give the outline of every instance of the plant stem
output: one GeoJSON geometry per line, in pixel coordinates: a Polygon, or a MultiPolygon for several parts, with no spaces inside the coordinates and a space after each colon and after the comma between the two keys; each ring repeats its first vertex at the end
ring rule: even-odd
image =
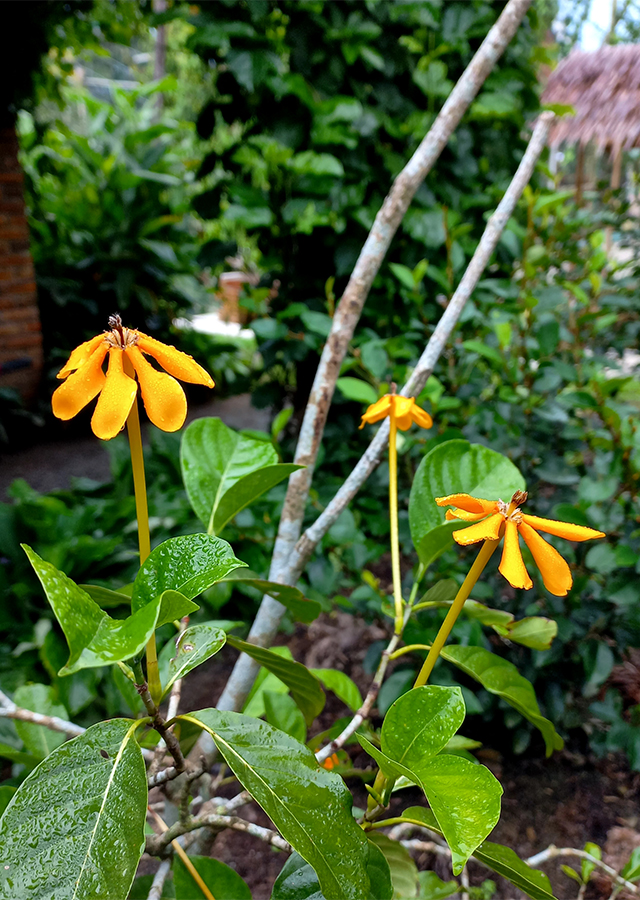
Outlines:
{"type": "MultiPolygon", "coordinates": [[[[130,447],[138,528],[140,564],[142,566],[150,553],[150,533],[142,441],[137,402],[136,398],[127,419],[127,429],[130,447]]],[[[150,692],[155,704],[159,703],[162,695],[162,691],[159,674],[155,634],[154,632],[148,642],[146,650],[147,662],[147,678],[150,692]]]]}
{"type": "Polygon", "coordinates": [[[414,685],[416,687],[426,684],[442,649],[466,601],[492,554],[499,544],[499,540],[485,540],[482,547],[457,594],[448,613],[443,622],[414,685]]]}
{"type": "Polygon", "coordinates": [[[392,401],[389,418],[390,423],[389,438],[389,505],[391,552],[393,589],[395,610],[395,634],[401,634],[403,629],[403,604],[398,534],[398,502],[397,479],[397,426],[394,405],[392,401]]]}

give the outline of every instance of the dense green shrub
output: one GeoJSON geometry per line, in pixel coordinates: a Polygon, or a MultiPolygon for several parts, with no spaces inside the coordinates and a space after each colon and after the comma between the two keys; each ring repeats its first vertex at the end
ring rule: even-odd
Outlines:
{"type": "Polygon", "coordinates": [[[116,310],[142,330],[165,335],[174,315],[201,300],[206,292],[196,277],[196,230],[188,215],[188,183],[192,176],[185,165],[191,136],[187,126],[168,117],[158,118],[155,100],[159,86],[149,85],[129,91],[113,88],[112,103],[103,102],[77,87],[64,88],[67,124],[59,119],[42,129],[28,113],[22,113],[20,124],[27,198],[46,352],[60,351],[60,358],[89,335],[116,310]]]}

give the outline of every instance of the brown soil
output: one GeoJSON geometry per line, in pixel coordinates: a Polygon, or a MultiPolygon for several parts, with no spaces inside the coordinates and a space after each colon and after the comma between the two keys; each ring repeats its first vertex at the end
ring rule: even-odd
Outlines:
{"type": "MultiPolygon", "coordinates": [[[[483,762],[497,775],[504,787],[501,819],[490,839],[511,847],[524,859],[552,845],[582,849],[588,840],[602,846],[605,861],[619,870],[635,847],[640,845],[640,774],[630,772],[623,758],[611,757],[601,760],[584,756],[570,746],[550,759],[506,757],[486,746],[480,753],[483,762]]],[[[339,611],[330,616],[323,615],[307,629],[299,625],[291,637],[280,636],[280,643],[287,643],[296,659],[308,665],[340,668],[347,672],[365,693],[371,678],[362,670],[362,661],[371,642],[385,636],[381,626],[369,624],[339,611]]],[[[252,837],[228,831],[217,836],[211,852],[214,857],[233,867],[248,882],[255,900],[269,900],[272,886],[285,860],[282,853],[252,837]]],[[[228,676],[235,654],[227,649],[198,670],[182,694],[190,709],[211,706],[228,676]]],[[[545,863],[541,868],[549,875],[557,900],[575,900],[579,886],[561,871],[562,863],[580,870],[580,859],[564,858],[545,863]]],[[[525,896],[502,879],[472,861],[468,867],[471,885],[479,885],[488,878],[497,883],[496,899],[517,900],[525,896]]],[[[314,733],[323,730],[348,710],[329,692],[325,709],[314,727],[314,733]]],[[[390,814],[397,814],[410,805],[427,805],[419,789],[408,789],[394,796],[390,814]]],[[[415,857],[419,870],[433,868],[444,881],[452,877],[445,859],[420,852],[415,857]]],[[[610,897],[612,886],[608,876],[596,876],[589,885],[584,900],[610,897]]],[[[248,805],[238,813],[244,818],[268,827],[270,821],[256,805],[248,805]]],[[[357,746],[347,748],[356,768],[371,767],[371,760],[357,746]]],[[[356,806],[366,806],[366,793],[360,780],[349,780],[356,806]]],[[[236,792],[229,786],[228,797],[236,792]]]]}

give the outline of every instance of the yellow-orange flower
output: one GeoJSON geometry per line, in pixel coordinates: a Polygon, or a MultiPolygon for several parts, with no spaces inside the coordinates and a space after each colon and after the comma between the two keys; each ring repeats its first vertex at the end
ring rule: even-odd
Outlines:
{"type": "Polygon", "coordinates": [[[527,492],[515,491],[510,503],[475,498],[463,492],[434,499],[439,506],[454,506],[445,514],[448,520],[460,520],[477,523],[454,532],[453,536],[457,543],[466,545],[485,540],[498,540],[504,536],[504,545],[499,571],[513,587],[528,589],[534,586],[524,564],[519,544],[519,533],[523,537],[541,573],[546,590],[557,596],[565,596],[572,585],[572,576],[568,565],[561,555],[539,535],[538,530],[573,541],[581,541],[604,537],[604,533],[591,528],[523,514],[519,506],[527,500],[527,492]]]}
{"type": "Polygon", "coordinates": [[[321,765],[326,769],[330,771],[337,766],[340,765],[340,760],[337,754],[333,752],[333,754],[324,760],[321,765]]]}
{"type": "Polygon", "coordinates": [[[56,377],[67,380],[53,393],[52,406],[54,415],[63,420],[71,419],[96,396],[100,394],[91,422],[92,431],[101,439],[108,440],[116,436],[123,428],[135,400],[139,383],[143,401],[150,420],[159,428],[168,432],[176,431],[183,425],[187,410],[186,398],[183,390],[173,376],[184,381],[213,387],[214,383],[208,373],[189,356],[136,330],[123,327],[120,316],[115,315],[109,318],[110,330],[93,338],[77,347],[56,377]],[[167,372],[160,372],[147,361],[145,354],[154,358],[167,372]],[[103,363],[108,353],[109,357],[107,375],[103,371],[103,363]],[[138,378],[131,377],[127,370],[138,378]]]}
{"type": "Polygon", "coordinates": [[[409,398],[396,394],[387,394],[375,403],[369,406],[363,416],[359,428],[362,429],[366,423],[372,424],[385,418],[393,413],[398,430],[407,431],[413,423],[427,429],[432,427],[433,423],[432,417],[417,405],[414,398],[409,398]]]}

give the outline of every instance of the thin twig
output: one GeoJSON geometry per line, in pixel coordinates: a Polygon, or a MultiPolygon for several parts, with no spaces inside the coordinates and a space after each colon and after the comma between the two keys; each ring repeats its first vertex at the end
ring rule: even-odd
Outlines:
{"type": "Polygon", "coordinates": [[[7,695],[0,691],[0,717],[14,719],[38,725],[41,725],[51,730],[63,733],[73,737],[78,736],[84,733],[85,729],[78,725],[55,716],[50,716],[28,710],[17,706],[7,695]]]}
{"type": "Polygon", "coordinates": [[[387,647],[383,652],[376,672],[370,688],[362,705],[353,718],[338,736],[326,746],[316,752],[316,759],[321,763],[330,756],[338,749],[342,747],[349,737],[354,734],[363,722],[367,719],[376,700],[390,660],[390,656],[402,636],[394,634],[387,647]]]}
{"type": "Polygon", "coordinates": [[[151,725],[158,733],[163,740],[167,748],[174,760],[176,769],[179,774],[185,770],[186,762],[184,757],[178,740],[171,730],[167,726],[166,721],[161,715],[152,697],[146,681],[140,683],[136,683],[135,686],[148,714],[151,719],[151,725]]]}
{"type": "Polygon", "coordinates": [[[468,870],[466,866],[464,866],[460,874],[460,883],[463,889],[461,892],[461,900],[469,900],[469,892],[470,884],[468,870]]]}
{"type": "Polygon", "coordinates": [[[609,875],[616,884],[637,895],[640,895],[640,887],[626,880],[622,877],[610,866],[585,851],[574,848],[558,848],[551,844],[549,847],[525,860],[528,865],[535,868],[539,867],[544,862],[563,856],[575,857],[589,862],[600,868],[609,875]]]}
{"type": "Polygon", "coordinates": [[[451,853],[448,847],[444,847],[434,841],[424,841],[416,839],[401,840],[400,842],[402,846],[409,850],[432,853],[451,859],[451,853]]]}
{"type": "MultiPolygon", "coordinates": [[[[298,566],[292,563],[291,554],[299,537],[315,463],[337,377],[371,286],[395,234],[416,192],[440,155],[459,122],[517,30],[532,0],[510,0],[451,93],[421,144],[398,176],[377,215],[334,316],[330,333],[323,350],[305,412],[294,461],[306,467],[290,476],[269,575],[269,579],[285,584],[295,584],[299,575],[298,566]]],[[[221,710],[237,710],[241,708],[258,671],[258,664],[242,653],[217,704],[221,710]]],[[[265,595],[250,632],[248,640],[261,646],[269,646],[277,630],[285,608],[275,600],[265,595]]],[[[203,732],[201,744],[209,754],[214,750],[213,741],[203,732]]]]}
{"type": "Polygon", "coordinates": [[[171,860],[163,860],[155,874],[148,896],[147,900],[161,900],[165,881],[171,869],[171,860]]]}
{"type": "Polygon", "coordinates": [[[230,829],[242,832],[255,837],[281,850],[289,852],[291,848],[287,841],[274,831],[234,816],[223,815],[212,813],[193,818],[184,822],[178,821],[162,834],[147,837],[146,852],[152,855],[158,855],[163,853],[168,844],[173,843],[179,836],[204,828],[212,828],[218,831],[230,829]]]}

